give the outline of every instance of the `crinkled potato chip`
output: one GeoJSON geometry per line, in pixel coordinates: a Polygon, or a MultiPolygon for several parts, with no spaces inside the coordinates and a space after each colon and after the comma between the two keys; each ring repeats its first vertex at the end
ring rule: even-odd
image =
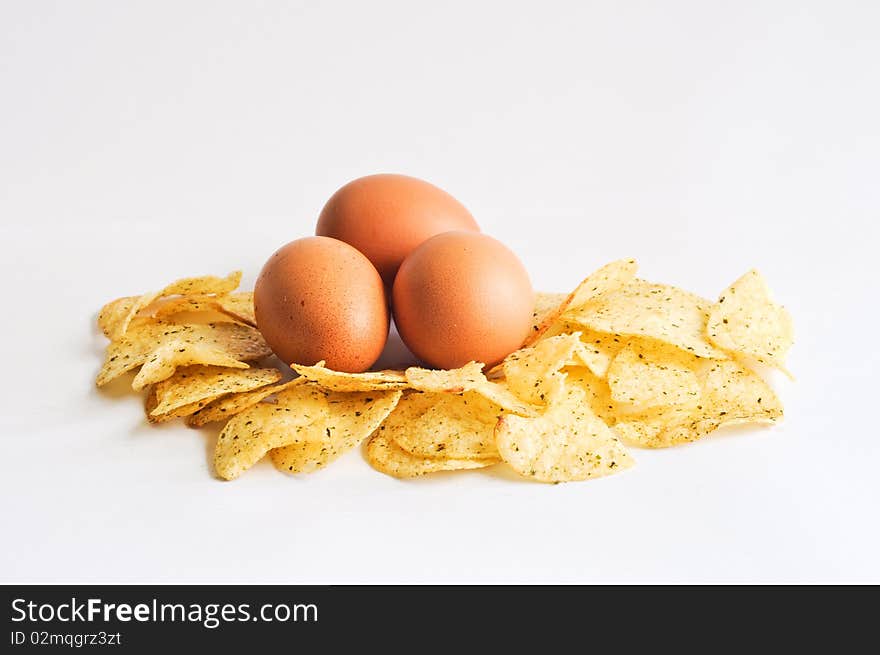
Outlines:
{"type": "Polygon", "coordinates": [[[249,391],[272,384],[281,379],[281,372],[274,368],[264,368],[232,369],[223,367],[195,365],[177,369],[172,376],[155,384],[153,388],[158,400],[157,407],[153,410],[152,415],[162,415],[187,405],[198,405],[195,409],[201,409],[209,402],[224,395],[249,391]]]}
{"type": "Polygon", "coordinates": [[[358,373],[347,373],[325,368],[323,360],[312,366],[291,364],[291,368],[306,379],[313,381],[323,388],[335,391],[363,391],[404,389],[409,386],[404,373],[400,371],[392,370],[358,373]]]}
{"type": "Polygon", "coordinates": [[[242,271],[234,271],[224,278],[219,278],[215,276],[205,276],[180,279],[168,285],[160,291],[147,293],[137,298],[117,327],[113,334],[113,339],[125,335],[133,318],[142,310],[161,298],[178,295],[227,294],[237,288],[240,283],[242,271]]]}
{"type": "Polygon", "coordinates": [[[224,421],[271,396],[292,387],[306,382],[305,378],[300,377],[287,382],[264,387],[251,391],[224,395],[209,403],[186,418],[187,425],[191,427],[199,427],[214,422],[224,421]]]}
{"type": "Polygon", "coordinates": [[[579,333],[570,335],[561,335],[545,339],[528,348],[524,348],[509,355],[502,364],[505,379],[510,390],[517,396],[528,403],[537,404],[544,404],[561,392],[565,376],[558,372],[566,365],[580,363],[580,359],[575,355],[582,346],[579,333]]]}
{"type": "MultiPolygon", "coordinates": [[[[612,262],[600,268],[586,278],[554,308],[541,307],[542,321],[533,325],[532,332],[528,337],[524,345],[532,345],[544,337],[546,332],[553,330],[554,326],[566,313],[576,309],[592,300],[618,288],[632,280],[637,270],[637,265],[634,259],[625,259],[612,262]]],[[[549,294],[540,301],[549,304],[551,300],[549,294]]],[[[539,311],[536,305],[535,315],[539,311]]]]}
{"type": "Polygon", "coordinates": [[[705,361],[698,373],[702,390],[701,397],[696,407],[667,407],[640,416],[623,418],[614,426],[619,435],[627,441],[644,447],[657,448],[667,447],[695,441],[724,425],[739,423],[772,423],[783,415],[782,405],[775,393],[759,376],[733,360],[705,361]]]}
{"type": "Polygon", "coordinates": [[[271,461],[277,469],[286,473],[307,473],[319,469],[360,444],[376,430],[398,403],[403,392],[397,391],[331,393],[328,397],[331,424],[322,431],[319,426],[288,445],[270,450],[271,461]],[[341,421],[347,416],[349,417],[348,425],[341,421]]]}
{"type": "Polygon", "coordinates": [[[323,389],[313,384],[299,384],[277,394],[277,404],[259,403],[231,418],[219,436],[216,447],[214,460],[216,473],[225,480],[235,479],[273,449],[293,446],[276,457],[276,466],[283,460],[285,470],[293,472],[307,472],[322,467],[343,453],[355,447],[371,434],[393,408],[401,395],[401,391],[382,391],[339,393],[323,389]]]}
{"type": "Polygon", "coordinates": [[[420,457],[438,457],[479,459],[499,457],[494,442],[494,430],[497,420],[503,413],[502,409],[478,393],[472,391],[461,394],[412,392],[405,395],[383,425],[385,435],[406,451],[420,457]]]}
{"type": "Polygon", "coordinates": [[[785,370],[784,363],[786,355],[793,343],[793,323],[790,315],[785,308],[773,301],[768,287],[764,279],[757,270],[752,269],[741,277],[722,293],[718,301],[711,309],[707,329],[709,340],[721,349],[753,358],[759,362],[785,370]]]}
{"type": "Polygon", "coordinates": [[[368,461],[373,468],[390,476],[403,479],[416,477],[435,472],[484,468],[499,463],[501,458],[487,459],[468,459],[434,458],[420,457],[407,452],[386,435],[386,431],[380,427],[367,442],[366,453],[368,461]]]}
{"type": "Polygon", "coordinates": [[[636,343],[624,348],[616,355],[607,372],[607,378],[612,400],[621,404],[631,412],[636,413],[660,406],[695,404],[700,399],[701,389],[697,376],[693,369],[694,363],[684,359],[690,355],[682,352],[680,357],[668,352],[664,356],[657,351],[640,347],[636,343]]]}
{"type": "Polygon", "coordinates": [[[655,284],[641,280],[635,280],[597,298],[576,310],[566,313],[567,320],[599,332],[618,335],[649,337],[692,353],[700,357],[723,359],[727,356],[711,345],[705,337],[706,327],[711,303],[696,295],[668,285],[655,284]]]}
{"type": "Polygon", "coordinates": [[[240,368],[249,368],[243,362],[257,359],[269,355],[271,351],[258,331],[248,326],[230,323],[188,325],[154,321],[133,325],[126,335],[110,343],[106,351],[105,360],[96,380],[97,386],[102,386],[133,368],[144,365],[133,383],[133,388],[140,389],[171,376],[177,367],[192,364],[216,365],[240,368]]]}
{"type": "Polygon", "coordinates": [[[501,417],[495,429],[497,447],[503,460],[522,476],[545,482],[577,481],[609,475],[632,466],[633,460],[618,438],[604,422],[590,410],[584,391],[576,386],[566,386],[564,394],[553,401],[544,415],[536,418],[526,418],[508,414],[501,417]]]}

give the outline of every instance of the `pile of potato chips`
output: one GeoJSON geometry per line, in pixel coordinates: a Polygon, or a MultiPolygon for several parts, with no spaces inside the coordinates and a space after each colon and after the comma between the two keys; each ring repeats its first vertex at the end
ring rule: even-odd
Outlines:
{"type": "Polygon", "coordinates": [[[474,362],[453,371],[413,368],[352,374],[329,370],[320,362],[312,366],[291,364],[298,376],[288,381],[276,366],[255,364],[272,354],[255,326],[252,293],[235,293],[242,274],[183,279],[157,292],[117,299],[101,309],[97,323],[111,342],[96,383],[100,386],[138,367],[131,387],[146,390],[146,414],[151,423],[183,416],[190,427],[225,421],[214,454],[214,468],[221,479],[232,480],[267,455],[278,470],[293,474],[315,471],[366,441],[366,458],[375,469],[402,479],[433,472],[482,468],[504,463],[524,477],[546,482],[585,480],[621,471],[634,464],[628,446],[658,448],[694,441],[727,424],[771,423],[783,416],[782,404],[755,369],[769,365],[785,371],[784,358],[794,339],[790,314],[773,301],[763,278],[753,269],[732,284],[714,303],[677,288],[638,279],[634,260],[619,260],[597,270],[569,294],[537,294],[533,330],[523,347],[485,374],[483,364],[474,362]]]}

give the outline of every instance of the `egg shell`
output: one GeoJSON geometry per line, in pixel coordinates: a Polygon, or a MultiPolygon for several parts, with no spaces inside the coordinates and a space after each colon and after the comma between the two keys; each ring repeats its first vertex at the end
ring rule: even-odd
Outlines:
{"type": "Polygon", "coordinates": [[[390,320],[387,300],[382,279],[367,258],[350,245],[327,237],[308,237],[288,243],[273,254],[263,267],[255,285],[254,304],[257,325],[269,345],[280,359],[286,363],[312,365],[322,359],[330,369],[349,372],[366,371],[379,357],[387,340],[390,320]]]}
{"type": "Polygon", "coordinates": [[[316,235],[329,236],[346,242],[358,249],[373,263],[389,287],[401,263],[416,247],[434,235],[453,230],[479,231],[479,227],[470,212],[457,200],[445,191],[423,180],[398,174],[377,174],[356,179],[341,187],[328,201],[322,210],[316,228],[316,235]]]}
{"type": "Polygon", "coordinates": [[[393,286],[392,301],[395,323],[403,341],[417,357],[433,367],[451,369],[474,360],[492,366],[521,346],[530,329],[534,295],[528,273],[515,254],[497,240],[479,233],[454,231],[432,237],[411,253],[401,266],[393,286]]]}

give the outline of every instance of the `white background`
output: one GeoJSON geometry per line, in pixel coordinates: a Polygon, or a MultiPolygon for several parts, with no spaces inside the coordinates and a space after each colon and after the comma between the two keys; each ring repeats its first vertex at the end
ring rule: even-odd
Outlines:
{"type": "Polygon", "coordinates": [[[0,582],[467,582],[880,581],[880,435],[877,428],[878,222],[880,215],[880,4],[860,2],[155,2],[3,2],[0,6],[0,220],[2,297],[0,582]],[[595,267],[621,256],[637,256],[643,276],[712,296],[750,267],[757,266],[795,317],[799,339],[789,361],[798,381],[773,380],[788,405],[784,426],[728,432],[691,446],[663,451],[635,451],[637,467],[611,479],[551,486],[519,481],[499,470],[401,482],[374,472],[357,451],[314,476],[290,479],[263,462],[232,484],[214,479],[209,458],[216,430],[146,426],[139,397],[121,384],[100,392],[92,384],[106,343],[93,326],[96,310],[110,298],[159,288],[176,277],[243,269],[248,286],[275,247],[311,232],[320,207],[338,185],[379,170],[415,174],[448,189],[471,209],[483,228],[520,254],[540,290],[568,290],[595,267]]]}

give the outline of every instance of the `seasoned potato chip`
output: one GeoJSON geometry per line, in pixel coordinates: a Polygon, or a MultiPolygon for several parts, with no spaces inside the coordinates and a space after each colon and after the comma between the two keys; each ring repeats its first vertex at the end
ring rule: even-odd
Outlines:
{"type": "Polygon", "coordinates": [[[110,338],[129,314],[137,299],[134,295],[129,297],[122,297],[112,301],[103,306],[98,315],[97,322],[104,335],[110,338]]]}
{"type": "Polygon", "coordinates": [[[622,418],[615,426],[615,431],[628,442],[651,448],[661,448],[694,441],[724,425],[738,423],[772,423],[783,415],[782,405],[775,393],[759,376],[733,360],[704,362],[698,373],[702,390],[700,399],[696,407],[670,407],[638,416],[622,418]]]}
{"type": "Polygon", "coordinates": [[[277,382],[281,377],[281,372],[273,368],[261,368],[233,369],[221,367],[196,365],[177,369],[172,376],[155,384],[153,388],[158,400],[157,407],[153,410],[152,415],[162,415],[185,406],[197,405],[193,412],[203,407],[209,402],[226,394],[250,391],[277,382]]]}
{"type": "Polygon", "coordinates": [[[330,392],[327,398],[329,413],[329,421],[315,426],[297,436],[295,441],[270,451],[272,462],[277,469],[286,473],[307,473],[319,469],[355,447],[372,434],[395,407],[402,395],[402,391],[381,391],[377,392],[330,392]]]}
{"type": "Polygon", "coordinates": [[[307,379],[315,382],[323,388],[335,391],[363,391],[405,389],[409,386],[405,375],[402,371],[386,370],[373,372],[355,373],[340,372],[325,368],[323,360],[312,366],[291,364],[291,368],[307,379]]]}
{"type": "MultiPolygon", "coordinates": [[[[544,337],[565,314],[582,306],[590,301],[618,288],[632,280],[637,270],[637,265],[634,259],[625,259],[616,261],[606,265],[596,271],[583,280],[574,291],[564,297],[555,308],[547,308],[546,305],[552,302],[550,294],[540,299],[542,320],[539,324],[534,324],[532,331],[524,345],[532,345],[544,337]]],[[[538,312],[537,306],[534,314],[538,312]]]]}
{"type": "Polygon", "coordinates": [[[183,340],[172,340],[158,348],[150,354],[135,377],[132,383],[132,388],[137,390],[166,379],[174,374],[178,367],[200,364],[234,368],[248,368],[248,364],[239,360],[223,348],[215,345],[202,343],[189,343],[183,340]]]}
{"type": "Polygon", "coordinates": [[[407,452],[386,435],[386,431],[381,427],[373,435],[367,443],[366,452],[368,462],[378,471],[397,478],[411,478],[435,472],[484,468],[496,464],[502,460],[498,458],[490,459],[465,459],[433,458],[420,457],[407,452]]]}
{"type": "Polygon", "coordinates": [[[611,393],[607,382],[594,374],[587,366],[569,366],[564,369],[566,386],[575,386],[584,391],[588,403],[593,412],[608,425],[612,425],[616,420],[618,410],[616,404],[611,398],[611,393]]]}
{"type": "Polygon", "coordinates": [[[227,295],[219,296],[216,301],[218,310],[241,322],[257,328],[254,306],[254,294],[252,290],[249,292],[231,293],[227,295]]]}
{"type": "Polygon", "coordinates": [[[231,323],[188,325],[154,321],[132,326],[126,335],[110,343],[106,351],[104,363],[96,381],[98,386],[102,386],[131,369],[144,365],[133,383],[133,388],[138,389],[171,376],[177,367],[192,364],[200,364],[247,368],[243,362],[261,358],[271,353],[259,332],[248,326],[231,323]]]}
{"type": "Polygon", "coordinates": [[[243,292],[220,296],[208,295],[204,294],[185,296],[178,296],[155,302],[150,308],[153,317],[163,319],[182,312],[213,312],[226,315],[236,321],[256,327],[253,305],[253,292],[243,292]]]}
{"type": "Polygon", "coordinates": [[[191,427],[199,427],[213,422],[224,421],[267,398],[289,388],[306,382],[305,378],[300,377],[287,382],[262,387],[252,391],[233,393],[219,397],[186,417],[186,423],[191,427]]]}
{"type": "Polygon", "coordinates": [[[579,333],[583,347],[575,352],[574,358],[587,367],[597,376],[604,377],[612,360],[617,353],[630,338],[617,335],[600,333],[570,322],[566,320],[560,320],[545,333],[544,338],[565,334],[579,333]]]}
{"type": "Polygon", "coordinates": [[[165,299],[158,300],[141,311],[148,311],[151,316],[158,319],[166,319],[182,312],[217,312],[217,307],[216,296],[200,294],[199,295],[183,296],[177,296],[165,299]]]}
{"type": "Polygon", "coordinates": [[[509,355],[502,363],[504,376],[511,391],[524,401],[534,404],[544,404],[561,392],[565,377],[558,372],[566,365],[580,363],[580,358],[575,355],[582,346],[579,333],[569,335],[561,335],[545,339],[528,348],[524,348],[509,355]]]}
{"type": "Polygon", "coordinates": [[[421,391],[433,393],[462,393],[468,391],[475,391],[503,409],[526,416],[538,415],[538,408],[523,401],[510,391],[505,381],[497,382],[488,381],[482,372],[483,364],[472,362],[460,368],[449,370],[433,370],[411,367],[404,372],[411,388],[421,391]]]}
{"type": "Polygon", "coordinates": [[[231,418],[219,436],[214,455],[215,470],[220,477],[227,480],[233,480],[273,449],[294,446],[278,456],[285,464],[284,468],[293,472],[307,472],[320,468],[346,451],[356,446],[373,431],[393,408],[400,396],[400,391],[382,391],[343,393],[332,392],[312,384],[298,384],[278,393],[276,404],[257,404],[231,418]]]}
{"type": "Polygon", "coordinates": [[[511,391],[505,379],[497,382],[489,381],[473,390],[501,408],[509,412],[524,416],[536,416],[541,413],[542,409],[522,400],[511,391]]]}
{"type": "Polygon", "coordinates": [[[718,301],[711,310],[707,330],[710,341],[722,349],[751,357],[761,363],[775,366],[783,370],[786,355],[793,343],[793,323],[790,315],[783,307],[772,300],[768,286],[758,271],[753,269],[741,277],[722,293],[718,301]]]}
{"type": "Polygon", "coordinates": [[[622,349],[612,361],[607,373],[607,377],[612,400],[623,405],[632,413],[637,413],[659,406],[694,404],[699,400],[701,392],[700,383],[693,369],[699,360],[693,356],[694,363],[687,359],[690,355],[680,351],[680,355],[675,351],[663,353],[657,349],[647,349],[634,344],[622,349]]]}
{"type": "Polygon", "coordinates": [[[693,294],[671,286],[650,283],[642,280],[635,280],[595,299],[580,308],[566,314],[567,320],[599,332],[618,335],[647,337],[677,347],[700,357],[723,359],[727,356],[711,345],[706,338],[705,333],[711,303],[693,294]]]}
{"type": "Polygon", "coordinates": [[[114,339],[124,335],[128,329],[132,319],[142,310],[161,298],[178,295],[186,296],[191,295],[214,294],[220,295],[229,293],[239,286],[242,275],[241,271],[236,271],[223,278],[219,278],[215,276],[205,276],[180,279],[168,285],[162,290],[145,294],[137,298],[131,306],[128,312],[120,322],[113,334],[114,339]]]}
{"type": "Polygon", "coordinates": [[[552,314],[556,315],[560,306],[567,300],[570,294],[564,293],[553,293],[537,292],[535,295],[535,303],[532,318],[532,325],[530,334],[539,332],[547,317],[552,314]]]}
{"type": "Polygon", "coordinates": [[[447,392],[458,393],[474,389],[486,383],[486,379],[482,372],[484,364],[477,362],[470,362],[462,367],[449,370],[433,370],[416,367],[410,367],[405,372],[405,378],[412,388],[420,391],[438,393],[447,392]]]}
{"type": "Polygon", "coordinates": [[[536,418],[526,418],[508,414],[501,417],[495,429],[497,447],[503,460],[522,476],[545,482],[558,482],[583,480],[615,473],[631,466],[634,462],[618,438],[602,420],[591,411],[583,390],[576,386],[565,386],[563,396],[555,398],[544,415],[536,418]]]}
{"type": "Polygon", "coordinates": [[[693,412],[692,408],[677,406],[671,406],[652,409],[638,415],[626,414],[621,414],[613,425],[613,429],[626,444],[649,448],[660,448],[696,440],[703,434],[695,434],[690,438],[685,438],[681,434],[681,441],[673,444],[669,439],[669,434],[664,432],[669,428],[687,424],[689,418],[693,412]]]}
{"type": "Polygon", "coordinates": [[[168,421],[180,417],[185,417],[192,414],[207,402],[207,400],[198,401],[193,403],[179,406],[164,413],[154,413],[159,404],[156,388],[153,384],[148,391],[145,402],[145,409],[146,417],[150,423],[156,423],[168,421]]]}
{"type": "Polygon", "coordinates": [[[494,428],[498,419],[503,413],[502,409],[478,393],[471,391],[461,394],[412,392],[404,396],[394,411],[383,423],[384,434],[408,452],[419,457],[439,457],[480,459],[499,457],[494,442],[494,428]]]}

